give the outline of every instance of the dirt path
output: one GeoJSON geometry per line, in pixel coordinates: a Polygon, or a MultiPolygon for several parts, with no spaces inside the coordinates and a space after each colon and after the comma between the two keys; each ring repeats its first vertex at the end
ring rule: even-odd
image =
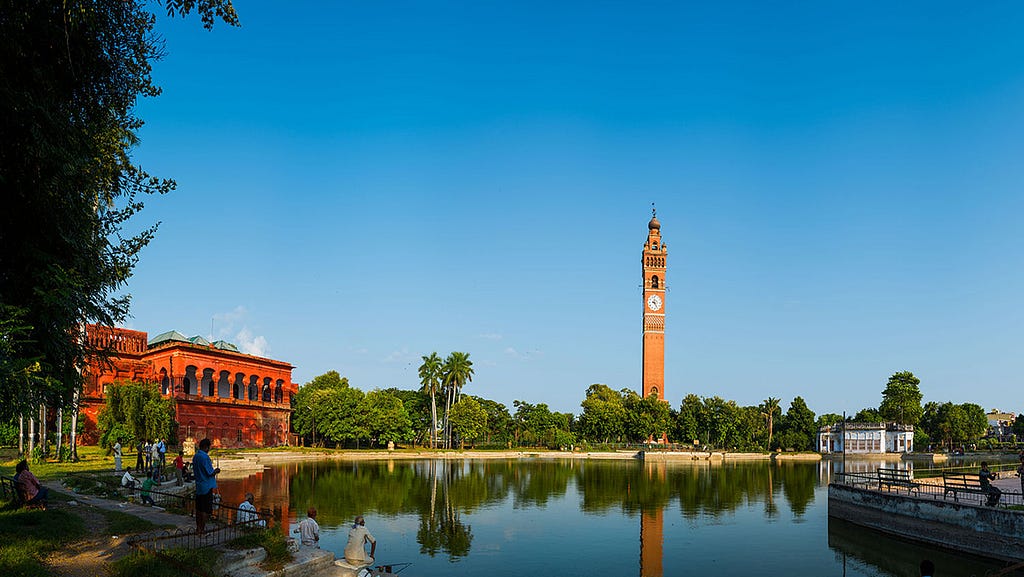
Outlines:
{"type": "Polygon", "coordinates": [[[99,577],[107,574],[107,564],[128,554],[130,550],[125,539],[120,536],[114,537],[107,535],[108,522],[105,515],[94,507],[83,504],[55,503],[51,508],[59,508],[82,518],[89,534],[81,540],[71,543],[63,549],[54,552],[46,559],[45,563],[51,574],[61,577],[99,577]]]}

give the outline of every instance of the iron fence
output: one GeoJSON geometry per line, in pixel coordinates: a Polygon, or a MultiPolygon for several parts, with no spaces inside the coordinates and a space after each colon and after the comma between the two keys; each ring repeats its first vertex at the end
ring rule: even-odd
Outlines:
{"type": "MultiPolygon", "coordinates": [[[[904,495],[914,498],[940,500],[969,505],[985,506],[988,494],[957,487],[946,486],[941,476],[918,479],[911,479],[909,483],[896,483],[881,479],[877,473],[838,473],[833,482],[838,485],[881,492],[904,495]]],[[[1024,509],[1024,494],[1019,491],[1003,491],[997,507],[1009,509],[1024,509]]]]}

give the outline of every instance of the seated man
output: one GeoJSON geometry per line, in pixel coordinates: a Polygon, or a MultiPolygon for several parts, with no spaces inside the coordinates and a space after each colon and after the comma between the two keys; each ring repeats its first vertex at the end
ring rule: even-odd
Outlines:
{"type": "Polygon", "coordinates": [[[365,521],[364,516],[360,515],[355,518],[355,522],[350,530],[347,544],[344,551],[345,561],[354,566],[362,566],[371,565],[374,561],[376,541],[372,534],[365,527],[365,521]],[[371,543],[371,549],[368,557],[365,550],[365,543],[371,543]]]}
{"type": "Polygon", "coordinates": [[[311,506],[307,511],[307,518],[300,522],[298,527],[292,532],[300,534],[300,541],[303,546],[314,547],[319,548],[319,524],[316,522],[317,510],[311,506]]]}
{"type": "Polygon", "coordinates": [[[246,500],[239,504],[236,522],[238,524],[246,524],[253,527],[257,527],[261,528],[266,526],[266,520],[260,519],[254,504],[254,495],[250,491],[245,494],[246,500]]]}
{"type": "Polygon", "coordinates": [[[121,486],[126,488],[133,489],[137,487],[137,480],[131,473],[132,469],[133,468],[129,466],[122,477],[121,482],[121,486]]]}
{"type": "Polygon", "coordinates": [[[997,474],[989,471],[987,462],[981,462],[981,469],[979,473],[979,479],[981,488],[989,496],[985,505],[992,507],[997,505],[1001,497],[1001,490],[990,483],[997,478],[997,474]]]}
{"type": "Polygon", "coordinates": [[[16,466],[15,485],[15,489],[19,494],[26,507],[40,507],[44,510],[47,505],[48,489],[42,485],[30,470],[26,460],[22,460],[16,466]]]}

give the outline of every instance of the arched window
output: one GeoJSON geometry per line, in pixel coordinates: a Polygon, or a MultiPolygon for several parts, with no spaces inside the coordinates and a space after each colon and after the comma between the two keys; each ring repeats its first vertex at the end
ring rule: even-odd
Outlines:
{"type": "Polygon", "coordinates": [[[259,396],[258,377],[253,374],[250,378],[249,390],[248,397],[250,401],[254,401],[258,400],[259,396]]]}
{"type": "Polygon", "coordinates": [[[653,275],[651,280],[651,284],[652,288],[659,288],[659,277],[655,275],[653,275]]]}
{"type": "Polygon", "coordinates": [[[194,394],[192,387],[192,381],[186,375],[182,381],[183,390],[184,394],[189,395],[194,394]]]}

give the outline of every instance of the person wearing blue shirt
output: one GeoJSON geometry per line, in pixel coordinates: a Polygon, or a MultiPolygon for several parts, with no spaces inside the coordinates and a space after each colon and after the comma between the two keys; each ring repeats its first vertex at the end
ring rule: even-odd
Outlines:
{"type": "Polygon", "coordinates": [[[195,475],[196,495],[196,518],[197,534],[202,534],[205,530],[206,521],[213,512],[213,489],[217,487],[216,476],[220,472],[220,468],[214,468],[208,453],[211,446],[211,439],[205,438],[199,443],[199,447],[192,461],[192,467],[195,475]]]}

